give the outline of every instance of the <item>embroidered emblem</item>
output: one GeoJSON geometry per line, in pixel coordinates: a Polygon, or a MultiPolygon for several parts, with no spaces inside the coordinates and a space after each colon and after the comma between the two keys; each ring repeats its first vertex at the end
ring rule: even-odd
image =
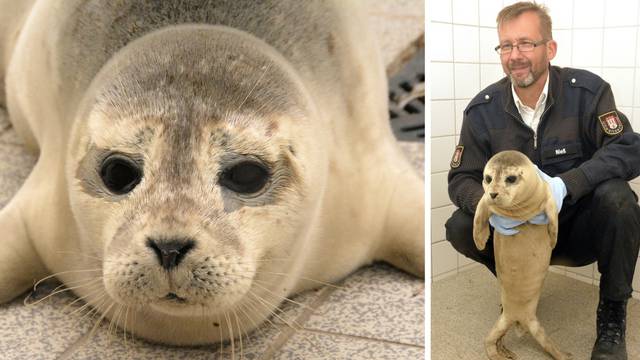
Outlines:
{"type": "Polygon", "coordinates": [[[563,155],[567,154],[567,152],[566,148],[561,148],[563,149],[556,149],[555,151],[555,155],[563,155]]]}
{"type": "Polygon", "coordinates": [[[598,116],[599,120],[604,132],[608,135],[613,136],[611,135],[616,135],[623,131],[623,125],[616,111],[612,111],[598,116]]]}
{"type": "Polygon", "coordinates": [[[461,161],[464,148],[464,146],[460,145],[458,145],[455,150],[450,164],[451,168],[457,168],[461,165],[461,161]]]}

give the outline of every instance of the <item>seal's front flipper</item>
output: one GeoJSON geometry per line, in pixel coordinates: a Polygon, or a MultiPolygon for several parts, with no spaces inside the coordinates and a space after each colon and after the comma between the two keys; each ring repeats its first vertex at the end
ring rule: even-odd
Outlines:
{"type": "Polygon", "coordinates": [[[555,248],[557,242],[558,228],[558,212],[556,202],[549,192],[548,196],[547,201],[545,205],[545,212],[549,220],[548,227],[548,232],[550,239],[550,243],[551,249],[555,248]]]}
{"type": "Polygon", "coordinates": [[[425,256],[424,203],[424,185],[415,174],[411,174],[398,180],[389,203],[387,214],[383,240],[375,256],[376,260],[382,260],[419,277],[424,277],[425,256]]]}
{"type": "Polygon", "coordinates": [[[491,214],[485,199],[484,194],[478,203],[474,217],[473,226],[473,236],[476,247],[480,250],[483,250],[486,246],[486,244],[490,235],[489,224],[489,218],[491,214]]]}
{"type": "Polygon", "coordinates": [[[22,218],[19,204],[20,198],[20,192],[15,198],[0,211],[0,304],[5,303],[13,299],[31,287],[34,283],[45,275],[46,271],[39,258],[28,236],[25,223],[22,218]]]}

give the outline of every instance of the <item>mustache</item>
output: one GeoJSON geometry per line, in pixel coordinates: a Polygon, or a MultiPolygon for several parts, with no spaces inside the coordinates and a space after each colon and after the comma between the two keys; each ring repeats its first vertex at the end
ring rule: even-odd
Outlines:
{"type": "Polygon", "coordinates": [[[513,61],[509,62],[508,67],[511,71],[512,70],[515,68],[519,68],[529,66],[531,66],[531,62],[526,60],[522,60],[524,61],[513,61]]]}

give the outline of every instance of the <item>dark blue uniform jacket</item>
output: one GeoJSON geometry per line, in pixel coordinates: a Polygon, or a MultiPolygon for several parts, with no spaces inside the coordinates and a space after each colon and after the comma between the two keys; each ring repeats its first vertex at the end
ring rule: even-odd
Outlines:
{"type": "Polygon", "coordinates": [[[550,71],[548,95],[545,108],[537,129],[537,135],[522,121],[513,99],[510,79],[506,77],[483,90],[471,101],[465,110],[459,143],[451,163],[451,169],[448,175],[449,195],[454,204],[469,213],[473,213],[483,192],[481,184],[484,165],[493,154],[505,150],[517,150],[525,154],[541,169],[550,176],[560,176],[567,187],[568,193],[565,203],[572,204],[591,191],[600,183],[611,178],[632,179],[640,175],[640,135],[634,133],[627,117],[617,109],[610,85],[597,75],[584,70],[551,66],[550,71]]]}

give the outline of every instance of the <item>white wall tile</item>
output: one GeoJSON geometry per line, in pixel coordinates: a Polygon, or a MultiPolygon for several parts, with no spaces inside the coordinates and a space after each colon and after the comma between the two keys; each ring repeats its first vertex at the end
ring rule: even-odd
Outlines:
{"type": "Polygon", "coordinates": [[[505,76],[501,65],[495,64],[481,64],[481,83],[480,88],[483,89],[492,84],[496,82],[505,76]]]}
{"type": "Polygon", "coordinates": [[[589,66],[601,66],[602,60],[602,49],[603,29],[580,29],[578,30],[574,30],[573,35],[573,44],[572,48],[573,52],[572,62],[574,66],[580,67],[589,66]]]}
{"type": "Polygon", "coordinates": [[[455,100],[455,118],[456,124],[455,128],[456,130],[456,134],[460,134],[461,129],[464,116],[464,111],[469,103],[471,99],[464,99],[462,100],[455,100]]]}
{"type": "Polygon", "coordinates": [[[480,71],[479,64],[455,64],[455,99],[468,98],[473,98],[479,91],[480,71]]]}
{"type": "Polygon", "coordinates": [[[495,29],[487,28],[480,28],[479,32],[480,44],[480,61],[483,63],[500,63],[500,59],[499,55],[495,52],[494,48],[499,43],[497,33],[495,29]]]}
{"type": "Polygon", "coordinates": [[[571,65],[572,45],[572,37],[571,30],[554,30],[553,33],[554,40],[557,42],[557,50],[556,57],[552,60],[552,64],[564,67],[571,65]]]}
{"type": "Polygon", "coordinates": [[[478,0],[453,0],[453,23],[459,24],[478,25],[478,20],[479,16],[478,11],[478,0]]]}
{"type": "Polygon", "coordinates": [[[636,106],[640,106],[640,68],[636,67],[635,72],[635,84],[634,101],[633,105],[636,106]]]}
{"type": "Polygon", "coordinates": [[[605,2],[604,23],[606,27],[613,26],[636,25],[638,24],[638,0],[618,0],[612,1],[610,0],[605,2]]]}
{"type": "Polygon", "coordinates": [[[431,59],[433,61],[453,61],[453,29],[451,24],[432,23],[428,32],[430,37],[429,47],[431,59]]]}
{"type": "Polygon", "coordinates": [[[567,0],[545,0],[543,3],[545,4],[552,19],[552,29],[569,29],[572,27],[573,7],[573,1],[567,0]]]}
{"type": "Polygon", "coordinates": [[[451,14],[452,5],[451,0],[439,0],[437,1],[427,1],[427,16],[429,16],[432,21],[438,21],[452,23],[452,12],[451,14]]]}
{"type": "Polygon", "coordinates": [[[437,172],[448,171],[450,167],[451,157],[455,149],[455,136],[445,136],[447,137],[432,138],[431,143],[431,172],[433,173],[437,172]]]}
{"type": "Polygon", "coordinates": [[[431,211],[431,244],[446,239],[446,232],[445,225],[447,220],[451,217],[452,213],[457,209],[454,205],[433,209],[431,211]]]}
{"type": "Polygon", "coordinates": [[[635,60],[636,48],[635,50],[637,28],[627,27],[625,28],[614,28],[604,29],[603,66],[634,66],[635,60]]]}
{"type": "Polygon", "coordinates": [[[431,117],[430,122],[431,126],[432,136],[455,135],[455,115],[454,100],[448,100],[442,101],[431,101],[431,117]]]}
{"type": "Polygon", "coordinates": [[[494,34],[496,31],[496,18],[498,14],[503,7],[503,0],[480,0],[479,15],[480,26],[486,26],[493,27],[494,34]]]}
{"type": "Polygon", "coordinates": [[[573,21],[573,28],[589,28],[602,27],[604,20],[603,14],[604,10],[604,0],[576,0],[577,2],[574,8],[573,21]]]}
{"type": "Polygon", "coordinates": [[[454,24],[453,29],[454,47],[453,45],[454,57],[455,62],[479,62],[479,28],[475,26],[455,25],[454,24]]]}
{"type": "Polygon", "coordinates": [[[432,245],[432,276],[436,276],[456,269],[458,265],[457,262],[457,252],[451,245],[448,241],[442,241],[432,245]]]}
{"type": "Polygon", "coordinates": [[[454,90],[453,86],[454,82],[453,70],[454,68],[453,63],[431,63],[431,84],[437,84],[437,86],[431,86],[432,99],[454,99],[454,90]]]}
{"type": "MultiPolygon", "coordinates": [[[[452,204],[448,195],[447,172],[442,172],[444,173],[431,174],[431,207],[440,207],[452,204]]],[[[453,154],[453,150],[449,157],[450,159],[453,154]]]]}
{"type": "Polygon", "coordinates": [[[611,84],[612,89],[615,99],[617,107],[633,106],[633,88],[635,80],[634,75],[634,68],[625,69],[627,68],[603,68],[603,76],[604,80],[611,84]]]}
{"type": "Polygon", "coordinates": [[[636,263],[636,264],[633,281],[632,284],[632,288],[636,291],[640,291],[640,257],[636,263]]]}
{"type": "Polygon", "coordinates": [[[591,277],[587,277],[583,275],[574,273],[570,271],[566,271],[566,276],[572,278],[589,284],[593,284],[594,282],[593,278],[591,277]]]}
{"type": "Polygon", "coordinates": [[[594,274],[594,264],[584,266],[580,267],[567,267],[567,271],[572,273],[581,275],[589,278],[593,278],[594,274]]]}

